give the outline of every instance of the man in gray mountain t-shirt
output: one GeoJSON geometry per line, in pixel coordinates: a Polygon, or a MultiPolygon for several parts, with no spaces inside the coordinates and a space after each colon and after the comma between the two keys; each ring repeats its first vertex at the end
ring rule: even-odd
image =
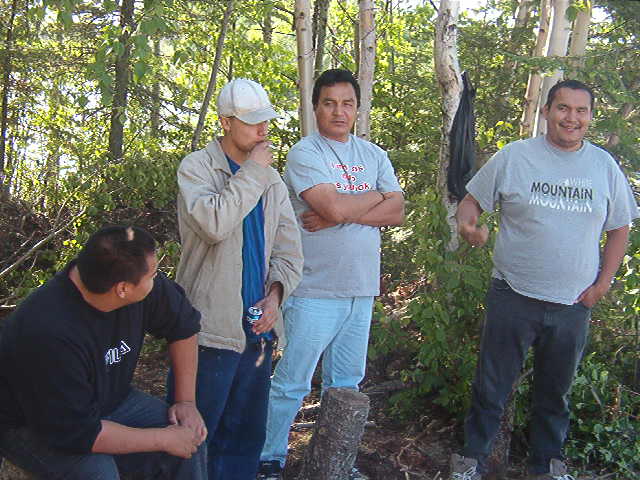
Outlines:
{"type": "Polygon", "coordinates": [[[401,224],[404,217],[403,196],[387,154],[374,144],[351,135],[359,101],[359,87],[351,73],[345,70],[327,70],[315,82],[312,102],[319,132],[302,139],[289,152],[285,178],[295,212],[301,227],[304,262],[302,281],[283,306],[287,344],[275,371],[270,392],[266,439],[261,458],[261,479],[279,478],[286,459],[289,428],[306,394],[310,391],[311,379],[319,358],[323,356],[322,390],[331,387],[357,388],[364,375],[373,297],[379,293],[380,245],[380,226],[401,224]]]}
{"type": "Polygon", "coordinates": [[[465,424],[465,443],[462,455],[452,454],[451,479],[480,480],[486,469],[485,461],[498,428],[506,400],[521,369],[529,347],[533,345],[535,358],[530,435],[529,478],[538,480],[569,479],[561,452],[569,425],[568,394],[586,342],[591,308],[607,291],[624,255],[630,224],[638,215],[638,208],[625,176],[609,154],[583,139],[592,116],[593,94],[588,86],[573,80],[567,80],[552,87],[543,111],[548,131],[546,135],[509,144],[493,156],[467,185],[468,194],[459,205],[457,215],[460,235],[473,246],[482,246],[488,238],[488,228],[477,224],[480,213],[500,208],[500,227],[495,246],[492,284],[487,296],[486,315],[470,409],[465,424]],[[603,230],[607,235],[601,260],[599,244],[603,230]]]}

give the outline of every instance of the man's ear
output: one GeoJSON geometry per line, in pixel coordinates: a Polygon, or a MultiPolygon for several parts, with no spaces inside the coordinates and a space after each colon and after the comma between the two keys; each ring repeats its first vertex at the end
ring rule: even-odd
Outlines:
{"type": "Polygon", "coordinates": [[[541,112],[542,114],[544,119],[546,120],[549,112],[549,108],[547,104],[546,104],[542,107],[541,112]]]}
{"type": "Polygon", "coordinates": [[[229,117],[221,117],[223,116],[219,117],[220,123],[225,133],[230,131],[231,127],[231,118],[229,117]]]}
{"type": "Polygon", "coordinates": [[[121,299],[125,299],[128,293],[128,286],[127,282],[123,281],[116,283],[113,288],[117,297],[121,299]]]}

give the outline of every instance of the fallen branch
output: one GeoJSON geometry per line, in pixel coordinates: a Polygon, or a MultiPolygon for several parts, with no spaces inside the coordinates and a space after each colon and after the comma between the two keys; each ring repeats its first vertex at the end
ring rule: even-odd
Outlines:
{"type": "Polygon", "coordinates": [[[9,274],[27,260],[45,244],[85,214],[86,209],[83,209],[69,221],[59,228],[52,231],[43,239],[38,242],[15,262],[11,265],[0,272],[0,280],[9,274]]]}

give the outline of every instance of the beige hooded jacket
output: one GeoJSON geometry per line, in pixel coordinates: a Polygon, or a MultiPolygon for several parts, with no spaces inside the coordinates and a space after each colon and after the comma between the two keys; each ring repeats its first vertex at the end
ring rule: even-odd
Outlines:
{"type": "MultiPolygon", "coordinates": [[[[277,171],[270,167],[266,168],[248,159],[233,176],[218,140],[214,140],[203,149],[187,155],[178,168],[178,217],[182,248],[182,253],[175,280],[184,288],[189,299],[202,315],[199,345],[243,352],[245,345],[245,336],[242,326],[243,304],[241,295],[242,275],[243,220],[262,196],[264,212],[266,279],[265,292],[268,292],[272,283],[278,281],[283,285],[283,302],[300,281],[303,263],[300,234],[286,187],[277,171]]],[[[282,317],[279,313],[275,328],[281,344],[284,344],[282,317]]]]}

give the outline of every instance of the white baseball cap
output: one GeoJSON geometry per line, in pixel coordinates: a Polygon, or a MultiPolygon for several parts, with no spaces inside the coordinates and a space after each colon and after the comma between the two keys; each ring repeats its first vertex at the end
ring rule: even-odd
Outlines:
{"type": "Polygon", "coordinates": [[[219,116],[226,117],[235,117],[248,124],[254,125],[278,117],[268,97],[267,93],[261,85],[251,80],[240,78],[236,78],[225,85],[219,93],[217,101],[217,108],[219,116]]]}

